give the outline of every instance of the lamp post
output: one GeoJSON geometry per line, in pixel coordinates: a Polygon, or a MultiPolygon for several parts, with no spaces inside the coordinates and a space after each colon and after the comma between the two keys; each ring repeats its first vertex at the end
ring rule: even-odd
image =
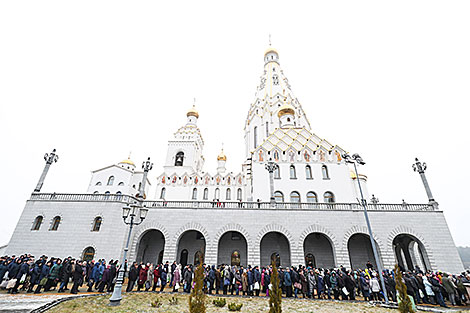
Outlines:
{"type": "Polygon", "coordinates": [[[127,253],[129,249],[129,245],[132,231],[133,227],[142,223],[146,217],[149,209],[136,202],[129,205],[124,206],[122,210],[122,216],[125,224],[129,225],[129,229],[126,243],[116,282],[112,295],[110,299],[110,305],[115,306],[119,305],[122,298],[122,286],[124,279],[125,270],[124,269],[124,265],[127,257],[127,253]],[[137,216],[137,212],[141,222],[135,222],[134,220],[137,216]],[[130,217],[130,221],[127,221],[129,217],[130,217]]]}
{"type": "Polygon", "coordinates": [[[44,156],[44,160],[46,161],[46,164],[41,175],[37,185],[35,189],[34,188],[34,193],[39,193],[43,185],[45,178],[52,163],[57,162],[58,160],[58,156],[56,153],[56,149],[52,149],[54,150],[50,154],[46,153],[44,156]]]}
{"type": "Polygon", "coordinates": [[[148,172],[153,168],[153,163],[150,162],[150,158],[149,156],[146,162],[145,160],[142,164],[142,168],[144,172],[142,181],[139,192],[139,198],[144,198],[145,194],[145,187],[147,179],[148,172]]]}
{"type": "Polygon", "coordinates": [[[434,208],[437,208],[437,202],[435,201],[430,189],[428,182],[426,178],[425,173],[427,166],[425,162],[421,163],[418,159],[419,158],[415,158],[415,162],[412,166],[413,170],[416,172],[418,172],[421,178],[430,203],[434,208]]]}
{"type": "Polygon", "coordinates": [[[274,184],[273,175],[274,171],[278,169],[280,167],[274,162],[273,162],[271,158],[270,158],[268,162],[265,165],[265,169],[269,172],[270,188],[270,200],[271,206],[274,206],[275,204],[274,189],[274,184]]]}
{"type": "Polygon", "coordinates": [[[357,181],[361,197],[361,204],[364,210],[364,214],[368,230],[372,248],[378,271],[385,300],[388,305],[389,302],[385,285],[382,272],[383,271],[381,261],[379,258],[375,242],[373,235],[371,226],[367,210],[367,204],[364,198],[357,168],[356,163],[360,165],[364,165],[365,163],[361,157],[357,154],[354,154],[351,156],[347,154],[344,154],[343,157],[347,163],[352,163],[354,166],[357,181]]]}

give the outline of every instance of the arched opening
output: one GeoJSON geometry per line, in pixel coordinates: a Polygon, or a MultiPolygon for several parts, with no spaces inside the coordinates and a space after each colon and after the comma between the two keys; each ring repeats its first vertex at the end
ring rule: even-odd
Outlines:
{"type": "MultiPolygon", "coordinates": [[[[196,253],[199,252],[199,259],[202,260],[205,254],[206,241],[202,233],[196,230],[188,230],[181,235],[178,241],[177,250],[177,255],[181,257],[179,261],[183,266],[188,265],[188,256],[192,256],[196,257],[196,253]],[[185,254],[182,250],[186,250],[185,254]]],[[[196,258],[193,260],[189,260],[193,262],[196,258]]]]}
{"type": "Polygon", "coordinates": [[[101,217],[97,217],[94,219],[92,231],[98,232],[100,229],[102,221],[102,218],[101,217]]]}
{"type": "Polygon", "coordinates": [[[287,238],[284,234],[277,232],[269,232],[264,235],[260,243],[260,256],[261,262],[260,266],[267,266],[271,264],[271,259],[273,255],[278,257],[278,261],[280,266],[286,267],[291,265],[290,250],[290,245],[287,238]]]}
{"type": "Polygon", "coordinates": [[[219,200],[220,198],[220,189],[218,188],[216,188],[214,194],[214,199],[219,200]]]}
{"type": "Polygon", "coordinates": [[[83,260],[88,262],[94,259],[95,251],[96,250],[92,247],[88,247],[83,250],[82,258],[83,260]]]}
{"type": "Polygon", "coordinates": [[[218,254],[217,263],[218,265],[222,264],[235,265],[238,261],[238,265],[247,266],[247,250],[247,243],[246,239],[240,232],[234,231],[228,231],[221,236],[218,243],[218,254]],[[237,251],[238,257],[234,258],[234,253],[237,251]]]}
{"type": "Polygon", "coordinates": [[[291,191],[290,197],[290,201],[294,203],[299,203],[301,202],[300,198],[300,194],[298,192],[294,191],[292,193],[291,191]]]}
{"type": "Polygon", "coordinates": [[[240,188],[238,188],[237,193],[237,200],[241,201],[242,199],[242,189],[240,188]]]}
{"type": "Polygon", "coordinates": [[[57,231],[61,221],[61,217],[57,216],[53,219],[50,229],[50,231],[57,231]]]}
{"type": "Polygon", "coordinates": [[[325,165],[323,165],[322,168],[322,173],[323,179],[329,179],[329,175],[327,166],[325,165]]]}
{"type": "Polygon", "coordinates": [[[418,267],[422,270],[425,271],[431,270],[429,259],[427,253],[423,244],[415,237],[411,235],[407,234],[399,234],[394,238],[393,242],[393,246],[396,260],[399,266],[404,270],[411,271],[418,267]]]}
{"type": "MultiPolygon", "coordinates": [[[[370,237],[366,234],[360,233],[356,233],[349,238],[348,243],[348,249],[351,267],[353,269],[362,268],[366,268],[366,264],[369,262],[376,268],[377,268],[370,239],[370,237]]],[[[378,251],[379,257],[380,259],[380,250],[378,246],[377,242],[374,243],[378,251]]]]}
{"type": "Polygon", "coordinates": [[[184,152],[181,151],[177,153],[175,157],[175,166],[183,166],[184,158],[184,152]]]}
{"type": "Polygon", "coordinates": [[[163,234],[160,230],[152,229],[146,232],[141,238],[138,245],[137,252],[137,256],[136,261],[139,262],[157,264],[159,260],[159,255],[163,254],[165,243],[165,239],[163,234]]]}
{"type": "Polygon", "coordinates": [[[205,188],[203,194],[203,200],[208,200],[208,188],[205,188]]]}
{"type": "Polygon", "coordinates": [[[197,188],[194,188],[192,192],[192,200],[197,200],[197,188]]]}
{"type": "Polygon", "coordinates": [[[318,200],[317,196],[315,192],[308,192],[307,195],[307,202],[310,203],[317,203],[318,201],[318,200]]]}
{"type": "Polygon", "coordinates": [[[108,179],[107,185],[113,185],[114,181],[114,176],[110,176],[108,179]]]}
{"type": "Polygon", "coordinates": [[[280,179],[281,177],[280,172],[280,168],[278,165],[276,168],[275,166],[274,173],[274,179],[280,179]]]}
{"type": "Polygon", "coordinates": [[[31,231],[32,230],[39,230],[41,225],[42,225],[43,220],[43,216],[37,216],[34,221],[33,224],[31,231]]]}
{"type": "Polygon", "coordinates": [[[327,203],[333,203],[335,202],[335,198],[333,193],[329,191],[328,191],[324,193],[324,202],[327,203]]]}
{"type": "Polygon", "coordinates": [[[311,179],[313,178],[312,173],[312,171],[310,165],[307,165],[305,169],[306,173],[306,179],[311,179]]]}
{"type": "Polygon", "coordinates": [[[290,168],[290,179],[296,179],[296,170],[294,165],[291,165],[290,168]]]}
{"type": "Polygon", "coordinates": [[[161,190],[160,199],[164,199],[165,197],[166,192],[166,188],[162,188],[161,190]]]}
{"type": "Polygon", "coordinates": [[[277,191],[274,193],[275,201],[278,202],[284,202],[284,196],[282,192],[281,191],[277,191]]]}
{"type": "Polygon", "coordinates": [[[330,239],[325,235],[321,233],[310,233],[305,239],[303,244],[304,254],[307,267],[308,265],[320,268],[334,268],[335,266],[333,247],[330,239]],[[313,264],[309,264],[310,261],[313,264]]]}
{"type": "Polygon", "coordinates": [[[228,188],[226,190],[226,199],[227,201],[231,200],[231,190],[232,189],[228,188]]]}

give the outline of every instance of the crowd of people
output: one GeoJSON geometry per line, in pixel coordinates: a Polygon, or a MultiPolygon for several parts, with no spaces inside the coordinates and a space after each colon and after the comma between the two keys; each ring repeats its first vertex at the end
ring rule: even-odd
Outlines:
{"type": "MultiPolygon", "coordinates": [[[[51,291],[62,292],[68,291],[70,286],[70,293],[77,294],[80,287],[85,287],[87,292],[112,292],[120,269],[118,262],[113,260],[82,261],[69,257],[63,259],[44,256],[37,258],[27,254],[19,256],[0,256],[0,289],[5,289],[13,295],[21,291],[38,293],[51,291]]],[[[299,297],[317,299],[352,300],[379,301],[385,299],[378,273],[369,261],[364,269],[350,270],[343,267],[332,269],[325,269],[302,265],[278,268],[279,285],[285,297],[299,297]]],[[[407,288],[407,293],[413,298],[415,303],[436,304],[445,307],[449,304],[454,305],[470,305],[470,271],[456,275],[434,271],[423,271],[417,266],[413,271],[403,271],[403,280],[407,288]]],[[[204,291],[209,294],[268,296],[272,287],[271,280],[273,272],[272,266],[262,267],[220,265],[216,266],[203,264],[204,282],[204,291]]],[[[133,263],[129,266],[126,261],[124,268],[127,284],[126,291],[164,291],[166,287],[168,291],[189,293],[194,286],[194,276],[195,266],[167,262],[163,264],[133,263]]],[[[383,275],[386,293],[390,301],[397,301],[395,276],[393,271],[384,270],[383,275]]]]}

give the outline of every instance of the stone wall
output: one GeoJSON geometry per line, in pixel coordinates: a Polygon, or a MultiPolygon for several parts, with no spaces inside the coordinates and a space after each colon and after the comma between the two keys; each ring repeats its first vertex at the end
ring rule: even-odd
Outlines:
{"type": "MultiPolygon", "coordinates": [[[[177,256],[179,240],[187,230],[196,230],[202,234],[206,243],[205,260],[207,264],[216,264],[218,260],[219,240],[226,232],[237,231],[243,235],[247,243],[247,255],[247,264],[258,265],[262,259],[260,253],[260,244],[263,237],[270,232],[282,233],[287,239],[290,252],[284,247],[280,253],[290,253],[290,264],[296,265],[305,263],[304,242],[306,237],[312,233],[324,234],[333,247],[334,265],[350,267],[348,239],[355,234],[367,234],[363,211],[350,210],[268,209],[233,209],[215,208],[205,209],[185,208],[151,207],[145,222],[134,228],[128,259],[133,260],[137,258],[138,244],[147,231],[154,229],[161,231],[165,239],[164,261],[180,260],[177,256]]],[[[96,252],[95,258],[114,259],[121,256],[128,228],[123,223],[121,215],[123,203],[116,202],[56,201],[27,201],[26,205],[7,249],[8,254],[32,253],[38,256],[42,254],[64,257],[68,256],[81,257],[84,249],[90,246],[95,248],[96,252]],[[49,231],[50,222],[56,214],[63,218],[57,231],[49,231]],[[31,231],[34,218],[39,215],[44,216],[44,221],[39,231],[31,231]],[[100,232],[91,232],[93,220],[97,216],[101,216],[103,221],[100,232]]],[[[376,241],[385,267],[390,269],[396,263],[392,240],[400,234],[407,234],[420,241],[424,247],[430,268],[457,273],[464,269],[448,228],[443,212],[439,211],[370,211],[369,214],[376,241]]],[[[196,250],[189,252],[188,262],[192,262],[196,250]]],[[[225,256],[232,247],[224,247],[222,252],[225,256]]],[[[326,252],[320,249],[319,256],[326,252]]]]}

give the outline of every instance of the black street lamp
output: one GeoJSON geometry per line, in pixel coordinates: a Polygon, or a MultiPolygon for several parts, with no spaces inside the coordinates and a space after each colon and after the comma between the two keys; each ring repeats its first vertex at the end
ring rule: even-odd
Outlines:
{"type": "Polygon", "coordinates": [[[142,168],[144,172],[142,182],[139,190],[139,194],[138,197],[141,198],[145,198],[145,187],[147,179],[148,172],[153,168],[153,163],[150,162],[150,158],[149,156],[146,162],[145,160],[142,164],[142,168]]]}
{"type": "Polygon", "coordinates": [[[39,193],[42,187],[47,174],[50,167],[52,163],[54,163],[58,161],[58,156],[56,153],[56,149],[52,149],[54,150],[49,154],[47,152],[44,156],[44,160],[46,161],[46,164],[41,175],[37,185],[35,189],[34,188],[34,193],[39,193]]]}
{"type": "Polygon", "coordinates": [[[358,185],[361,197],[361,204],[364,210],[364,214],[368,230],[372,248],[378,271],[385,300],[388,305],[389,302],[385,285],[382,272],[383,271],[381,261],[379,258],[376,245],[373,236],[373,234],[367,210],[367,204],[364,198],[357,168],[356,163],[360,165],[365,165],[365,163],[361,157],[356,153],[351,156],[347,154],[343,154],[343,157],[347,163],[350,163],[354,165],[355,172],[358,185]]]}
{"type": "Polygon", "coordinates": [[[124,251],[117,278],[113,293],[110,299],[110,305],[115,306],[119,305],[122,298],[122,285],[124,280],[124,276],[125,272],[124,265],[127,258],[127,252],[128,254],[130,240],[133,227],[138,225],[142,223],[145,219],[148,212],[148,208],[136,202],[129,205],[124,206],[122,210],[122,216],[125,224],[129,225],[129,229],[126,244],[124,251]],[[135,223],[134,219],[137,218],[137,214],[140,221],[135,223]],[[130,217],[130,221],[128,221],[128,217],[130,217]]]}
{"type": "Polygon", "coordinates": [[[431,192],[428,182],[426,178],[425,173],[427,166],[425,162],[421,163],[418,159],[419,158],[415,158],[415,162],[412,166],[413,170],[416,172],[418,172],[421,178],[427,194],[429,200],[429,204],[430,204],[435,208],[437,209],[437,203],[434,198],[431,192]]]}
{"type": "Polygon", "coordinates": [[[269,172],[270,188],[270,200],[271,206],[274,206],[275,204],[274,189],[274,182],[273,175],[274,171],[278,169],[280,167],[274,162],[273,162],[271,158],[270,158],[268,162],[265,165],[265,169],[269,172]]]}

